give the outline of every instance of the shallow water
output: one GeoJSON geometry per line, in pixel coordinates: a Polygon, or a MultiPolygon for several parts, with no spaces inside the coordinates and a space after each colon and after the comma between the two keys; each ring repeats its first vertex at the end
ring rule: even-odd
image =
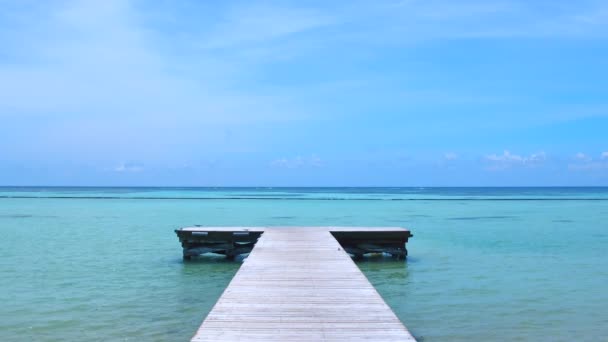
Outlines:
{"type": "Polygon", "coordinates": [[[217,257],[183,264],[180,245],[172,229],[188,225],[325,225],[408,226],[414,235],[408,246],[410,256],[406,263],[380,257],[367,258],[358,264],[414,335],[425,341],[572,341],[602,341],[608,333],[608,223],[608,188],[422,189],[284,189],[42,188],[0,188],[0,341],[60,340],[177,341],[189,339],[240,265],[217,257]]]}

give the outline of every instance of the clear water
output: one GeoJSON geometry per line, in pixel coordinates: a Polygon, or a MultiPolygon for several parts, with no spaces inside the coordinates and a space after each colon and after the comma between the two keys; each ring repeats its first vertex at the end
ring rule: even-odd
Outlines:
{"type": "Polygon", "coordinates": [[[410,256],[406,263],[376,256],[357,263],[414,335],[424,341],[605,341],[608,331],[608,188],[491,188],[451,189],[429,188],[267,189],[240,188],[226,189],[100,188],[0,188],[0,341],[52,341],[63,340],[118,341],[188,341],[240,265],[217,257],[183,264],[181,250],[173,229],[189,225],[326,225],[407,226],[415,236],[408,245],[410,256]]]}

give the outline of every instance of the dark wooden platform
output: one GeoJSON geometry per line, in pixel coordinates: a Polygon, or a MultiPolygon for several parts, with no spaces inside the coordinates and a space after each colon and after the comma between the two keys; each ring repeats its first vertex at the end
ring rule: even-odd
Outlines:
{"type": "Polygon", "coordinates": [[[401,228],[303,227],[264,228],[256,227],[190,227],[176,231],[184,248],[184,255],[187,259],[204,251],[232,256],[249,250],[250,254],[191,340],[194,341],[416,341],[413,337],[377,292],[346,252],[350,250],[354,255],[383,251],[403,257],[407,254],[404,244],[411,235],[408,230],[401,228]]]}
{"type": "MultiPolygon", "coordinates": [[[[182,244],[184,259],[190,259],[196,256],[207,253],[223,254],[232,259],[239,254],[250,253],[256,242],[265,230],[272,229],[303,229],[299,227],[204,227],[196,226],[175,230],[182,244]]],[[[406,244],[412,235],[409,230],[398,227],[307,227],[306,229],[329,231],[344,249],[348,253],[358,258],[370,253],[387,253],[404,260],[407,256],[406,244]]]]}

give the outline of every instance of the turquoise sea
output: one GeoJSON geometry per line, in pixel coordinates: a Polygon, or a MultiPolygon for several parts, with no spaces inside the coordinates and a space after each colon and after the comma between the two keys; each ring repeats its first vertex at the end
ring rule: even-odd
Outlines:
{"type": "Polygon", "coordinates": [[[301,225],[402,226],[410,228],[415,236],[408,243],[409,256],[406,262],[379,256],[366,258],[357,264],[419,341],[608,341],[608,188],[40,188],[16,188],[0,187],[0,341],[188,341],[238,268],[242,258],[232,262],[217,256],[184,263],[174,229],[190,225],[296,226],[301,225]]]}

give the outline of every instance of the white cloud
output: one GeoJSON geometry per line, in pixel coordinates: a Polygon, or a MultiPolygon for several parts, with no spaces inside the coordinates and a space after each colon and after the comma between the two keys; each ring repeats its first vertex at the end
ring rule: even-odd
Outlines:
{"type": "Polygon", "coordinates": [[[292,158],[282,158],[271,161],[270,165],[274,167],[287,168],[291,169],[307,167],[320,167],[323,165],[322,161],[319,157],[315,155],[310,155],[312,156],[306,157],[299,156],[292,158]]]}
{"type": "Polygon", "coordinates": [[[584,162],[588,162],[592,161],[592,158],[589,156],[583,153],[580,152],[575,155],[575,160],[584,162]]]}
{"type": "Polygon", "coordinates": [[[506,169],[517,166],[534,167],[539,166],[547,160],[547,156],[545,152],[540,152],[531,154],[527,156],[517,155],[519,154],[512,154],[510,151],[506,150],[501,154],[493,154],[485,156],[484,160],[488,163],[487,170],[501,170],[506,169]]]}
{"type": "Polygon", "coordinates": [[[135,164],[129,163],[122,163],[112,169],[112,171],[120,173],[136,173],[144,171],[144,169],[142,165],[135,164]]]}
{"type": "Polygon", "coordinates": [[[572,171],[597,171],[608,170],[608,152],[602,152],[598,160],[595,160],[591,157],[582,153],[578,153],[575,157],[573,163],[568,164],[568,169],[572,171]]]}
{"type": "Polygon", "coordinates": [[[503,162],[507,161],[509,162],[514,161],[518,162],[523,160],[522,156],[512,154],[508,151],[504,151],[502,155],[493,154],[491,155],[486,156],[486,160],[494,162],[503,162]]]}

